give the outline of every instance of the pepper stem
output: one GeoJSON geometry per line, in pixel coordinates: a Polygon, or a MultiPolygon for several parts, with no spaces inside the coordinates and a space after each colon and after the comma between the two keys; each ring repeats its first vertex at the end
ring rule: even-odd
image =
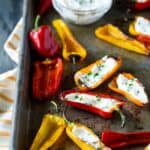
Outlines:
{"type": "Polygon", "coordinates": [[[65,113],[65,108],[62,115],[66,123],[68,124],[72,123],[66,118],[65,113]]]}
{"type": "Polygon", "coordinates": [[[58,111],[58,107],[55,101],[51,101],[50,104],[54,106],[53,109],[54,107],[54,113],[56,113],[57,115],[58,111]]]}
{"type": "Polygon", "coordinates": [[[119,113],[121,120],[121,127],[123,128],[126,122],[126,117],[121,110],[117,107],[114,109],[119,113]]]}
{"type": "Polygon", "coordinates": [[[37,15],[35,19],[34,28],[34,29],[38,29],[39,25],[39,23],[40,15],[37,15]]]}

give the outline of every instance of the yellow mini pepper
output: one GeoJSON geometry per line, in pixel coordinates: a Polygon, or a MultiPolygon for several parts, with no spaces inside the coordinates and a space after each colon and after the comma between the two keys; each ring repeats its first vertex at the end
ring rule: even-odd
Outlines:
{"type": "Polygon", "coordinates": [[[150,150],[150,144],[147,146],[146,146],[144,150],[150,150]]]}
{"type": "Polygon", "coordinates": [[[126,49],[130,51],[133,51],[141,54],[148,55],[149,55],[149,52],[145,46],[140,42],[134,39],[130,38],[126,35],[118,28],[111,24],[107,24],[107,25],[100,27],[97,28],[95,32],[97,38],[101,39],[110,43],[119,47],[126,49]]]}
{"type": "Polygon", "coordinates": [[[64,119],[58,116],[54,115],[46,114],[48,115],[45,115],[42,121],[40,128],[37,133],[33,142],[30,148],[30,150],[46,150],[51,147],[52,147],[63,133],[66,126],[64,119]]]}
{"type": "Polygon", "coordinates": [[[86,49],[79,44],[74,37],[71,32],[69,28],[66,23],[63,20],[59,19],[58,19],[53,21],[53,25],[57,31],[59,35],[63,45],[63,50],[62,54],[64,59],[68,61],[70,61],[71,57],[73,56],[77,56],[81,60],[85,59],[85,58],[87,55],[86,49]]]}
{"type": "Polygon", "coordinates": [[[82,150],[101,150],[99,149],[104,150],[109,150],[111,149],[107,147],[99,140],[99,136],[98,138],[93,131],[87,127],[81,124],[77,123],[71,123],[70,125],[69,123],[66,129],[66,132],[69,138],[82,150]],[[89,139],[92,142],[85,141],[89,139]],[[76,127],[78,131],[74,131],[75,129],[76,127]],[[79,135],[79,136],[77,135],[78,133],[79,135]],[[87,131],[87,135],[86,133],[87,131]],[[92,139],[93,138],[95,139],[92,139]]]}
{"type": "MultiPolygon", "coordinates": [[[[136,25],[140,26],[141,22],[139,22],[139,20],[143,22],[146,22],[145,24],[149,27],[148,22],[150,23],[150,21],[149,20],[145,18],[140,16],[136,16],[134,21],[129,25],[129,33],[134,36],[144,35],[145,34],[141,32],[143,31],[139,32],[141,31],[136,31],[136,26],[135,28],[136,25]]],[[[145,23],[143,23],[143,24],[144,24],[145,23]]],[[[144,26],[143,27],[144,29],[144,26]]]]}

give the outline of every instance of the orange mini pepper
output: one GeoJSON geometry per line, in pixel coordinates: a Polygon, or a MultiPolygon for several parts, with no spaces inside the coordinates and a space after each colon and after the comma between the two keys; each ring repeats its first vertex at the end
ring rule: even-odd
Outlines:
{"type": "Polygon", "coordinates": [[[119,57],[115,58],[115,57],[106,56],[101,59],[91,64],[86,67],[81,69],[75,73],[74,78],[75,82],[77,86],[80,90],[88,90],[97,88],[97,87],[113,75],[120,67],[122,63],[122,59],[119,57]],[[112,63],[113,61],[114,65],[112,63]]]}
{"type": "Polygon", "coordinates": [[[131,74],[129,73],[124,73],[120,74],[111,81],[108,85],[109,88],[118,93],[124,96],[130,101],[137,105],[137,106],[141,106],[141,107],[148,103],[148,98],[146,92],[145,94],[144,88],[141,82],[131,74]],[[133,92],[133,88],[135,88],[134,84],[133,85],[133,81],[135,81],[140,84],[143,89],[142,89],[144,92],[144,96],[142,98],[144,99],[138,98],[137,99],[138,94],[142,91],[140,91],[136,89],[134,91],[135,94],[136,92],[136,96],[132,94],[131,93],[131,89],[133,92]],[[122,79],[122,85],[123,83],[125,87],[125,84],[127,88],[126,89],[120,88],[119,87],[117,83],[117,78],[118,80],[119,75],[121,75],[127,79],[127,81],[125,80],[123,81],[122,79]]]}

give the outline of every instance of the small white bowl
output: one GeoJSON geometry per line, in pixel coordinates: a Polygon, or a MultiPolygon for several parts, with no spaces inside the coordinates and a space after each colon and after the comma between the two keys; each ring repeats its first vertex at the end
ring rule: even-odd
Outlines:
{"type": "Polygon", "coordinates": [[[112,5],[112,0],[104,0],[100,0],[98,1],[103,5],[98,5],[96,7],[92,8],[92,7],[84,9],[75,9],[72,7],[68,5],[64,5],[66,4],[61,1],[63,0],[52,0],[53,6],[58,13],[66,20],[75,24],[81,25],[85,25],[93,23],[99,19],[106,13],[109,11],[112,5]],[[105,2],[102,4],[102,1],[105,2]]]}

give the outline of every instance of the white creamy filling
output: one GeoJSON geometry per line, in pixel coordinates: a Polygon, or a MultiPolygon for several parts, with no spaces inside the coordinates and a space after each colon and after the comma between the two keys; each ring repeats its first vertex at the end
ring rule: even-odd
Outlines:
{"type": "Polygon", "coordinates": [[[142,3],[146,2],[148,0],[137,0],[137,2],[142,3]]]}
{"type": "Polygon", "coordinates": [[[82,85],[87,87],[91,87],[104,78],[107,74],[108,73],[113,70],[116,65],[117,65],[117,61],[115,59],[111,57],[106,56],[102,58],[103,62],[103,63],[98,65],[94,65],[90,72],[89,72],[85,74],[81,74],[79,77],[79,83],[80,81],[82,85]]]}
{"type": "Polygon", "coordinates": [[[86,129],[86,128],[78,126],[74,126],[72,130],[73,134],[81,140],[87,143],[96,149],[99,149],[100,147],[100,141],[98,137],[87,130],[86,129]]]}
{"type": "Polygon", "coordinates": [[[117,106],[118,102],[116,100],[108,98],[101,98],[98,96],[91,95],[82,93],[75,92],[77,93],[71,93],[66,95],[65,98],[66,102],[68,99],[68,101],[77,102],[91,106],[96,107],[96,108],[101,109],[106,112],[109,112],[113,107],[117,106]]]}
{"type": "Polygon", "coordinates": [[[148,102],[148,98],[144,90],[144,89],[143,85],[139,82],[137,78],[129,79],[122,74],[120,74],[117,78],[116,82],[119,89],[123,90],[123,91],[127,92],[137,99],[139,99],[141,102],[146,103],[148,102]]]}
{"type": "Polygon", "coordinates": [[[136,31],[145,35],[149,35],[150,37],[150,21],[142,17],[138,17],[135,24],[135,29],[136,31]]]}
{"type": "Polygon", "coordinates": [[[102,8],[103,11],[104,9],[104,8],[110,5],[111,0],[101,0],[101,2],[98,0],[62,0],[62,3],[70,8],[77,10],[86,10],[93,9],[102,8]]]}

